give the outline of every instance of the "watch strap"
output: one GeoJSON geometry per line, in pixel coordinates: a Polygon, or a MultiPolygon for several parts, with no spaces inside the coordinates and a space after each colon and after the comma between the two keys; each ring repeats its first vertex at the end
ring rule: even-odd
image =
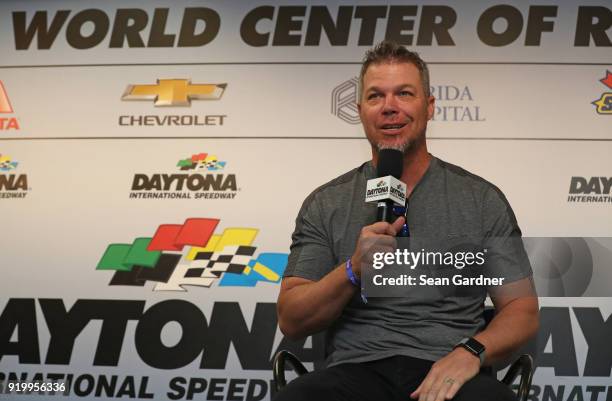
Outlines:
{"type": "Polygon", "coordinates": [[[454,348],[461,347],[465,349],[469,352],[478,357],[480,361],[480,365],[482,366],[484,362],[485,358],[485,349],[484,345],[472,337],[468,338],[463,338],[460,342],[456,344],[454,348]]]}

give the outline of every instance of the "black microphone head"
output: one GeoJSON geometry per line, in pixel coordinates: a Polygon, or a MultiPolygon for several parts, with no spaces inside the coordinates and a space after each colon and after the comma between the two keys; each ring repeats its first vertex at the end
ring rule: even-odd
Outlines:
{"type": "Polygon", "coordinates": [[[377,173],[378,177],[382,177],[391,175],[400,180],[402,174],[403,168],[403,154],[401,151],[394,149],[381,149],[378,153],[377,173]]]}

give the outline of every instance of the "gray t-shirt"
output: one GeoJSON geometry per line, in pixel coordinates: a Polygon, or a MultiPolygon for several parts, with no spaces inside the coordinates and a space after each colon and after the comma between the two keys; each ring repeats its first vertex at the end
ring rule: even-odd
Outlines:
{"type": "MultiPolygon", "coordinates": [[[[484,327],[483,314],[485,291],[478,297],[441,297],[370,298],[365,305],[357,292],[344,309],[341,315],[327,330],[326,348],[328,367],[340,363],[371,361],[397,355],[404,355],[434,361],[444,356],[463,338],[472,336],[484,327]]],[[[412,237],[444,239],[463,236],[480,237],[508,237],[522,235],[514,215],[506,199],[499,189],[487,181],[456,166],[432,157],[429,167],[409,198],[407,219],[412,237]]],[[[285,277],[293,276],[317,281],[330,272],[353,254],[361,228],[376,221],[376,204],[364,202],[367,180],[377,177],[372,162],[368,162],[320,187],[306,198],[297,218],[285,277]]],[[[506,273],[506,283],[529,276],[532,272],[528,265],[506,273]]]]}

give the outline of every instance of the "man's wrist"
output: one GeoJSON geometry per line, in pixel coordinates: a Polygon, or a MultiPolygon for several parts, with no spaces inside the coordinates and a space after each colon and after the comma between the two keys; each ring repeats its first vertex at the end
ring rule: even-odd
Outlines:
{"type": "Polygon", "coordinates": [[[352,263],[351,258],[348,258],[345,264],[345,271],[348,278],[352,285],[358,289],[359,289],[362,302],[367,305],[367,299],[361,287],[361,281],[359,277],[358,278],[352,268],[352,263]]]}
{"type": "Polygon", "coordinates": [[[356,287],[361,288],[361,282],[360,277],[354,272],[351,258],[348,258],[346,262],[345,267],[346,274],[348,278],[352,285],[356,287]]]}
{"type": "Polygon", "coordinates": [[[474,356],[479,359],[481,367],[484,363],[486,350],[484,345],[472,337],[468,338],[465,338],[455,345],[454,349],[461,348],[468,352],[474,356]]]}

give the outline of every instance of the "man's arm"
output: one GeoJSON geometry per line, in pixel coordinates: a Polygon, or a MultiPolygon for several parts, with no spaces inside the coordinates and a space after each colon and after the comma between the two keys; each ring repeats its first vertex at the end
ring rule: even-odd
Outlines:
{"type": "Polygon", "coordinates": [[[532,337],[536,334],[539,326],[539,309],[538,300],[533,287],[532,278],[528,277],[506,285],[490,293],[491,299],[495,307],[495,316],[485,329],[473,337],[485,346],[486,354],[485,364],[490,365],[505,359],[522,346],[532,337]]]}
{"type": "MultiPolygon", "coordinates": [[[[292,339],[298,339],[325,329],[336,320],[357,289],[349,280],[346,273],[346,263],[343,263],[319,280],[315,281],[297,277],[287,277],[282,280],[281,287],[277,303],[278,324],[283,334],[292,339]]],[[[355,252],[351,258],[353,270],[356,276],[360,278],[362,262],[367,263],[369,248],[375,241],[377,246],[392,246],[395,241],[395,236],[404,224],[404,218],[400,217],[392,224],[384,222],[379,222],[363,228],[357,242],[355,252]]]]}
{"type": "MultiPolygon", "coordinates": [[[[504,285],[502,290],[492,292],[491,297],[497,313],[485,330],[473,337],[485,346],[486,356],[484,363],[488,365],[504,359],[523,345],[537,332],[539,325],[539,312],[538,301],[532,286],[531,278],[529,277],[504,285]]],[[[463,348],[458,347],[434,364],[426,377],[418,388],[411,395],[412,399],[418,397],[419,401],[430,400],[440,401],[450,399],[454,397],[463,384],[479,373],[480,365],[480,359],[463,348]]]]}
{"type": "Polygon", "coordinates": [[[331,324],[340,314],[355,292],[356,288],[347,278],[344,263],[318,281],[313,281],[297,277],[288,277],[283,279],[277,303],[278,322],[280,329],[286,337],[293,339],[298,339],[322,330],[331,324]]]}

